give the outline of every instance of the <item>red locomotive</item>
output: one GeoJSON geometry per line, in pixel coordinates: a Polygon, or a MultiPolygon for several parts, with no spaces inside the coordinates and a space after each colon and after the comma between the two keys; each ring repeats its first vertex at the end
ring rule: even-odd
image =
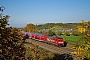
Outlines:
{"type": "Polygon", "coordinates": [[[52,44],[53,44],[57,46],[61,46],[65,47],[66,45],[66,43],[63,38],[53,37],[54,36],[51,36],[47,37],[47,41],[46,39],[47,42],[45,43],[52,44]]]}

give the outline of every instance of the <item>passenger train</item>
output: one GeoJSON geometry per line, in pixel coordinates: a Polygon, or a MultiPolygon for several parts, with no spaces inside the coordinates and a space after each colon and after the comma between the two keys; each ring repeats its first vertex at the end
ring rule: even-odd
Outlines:
{"type": "Polygon", "coordinates": [[[60,38],[54,35],[55,36],[50,36],[43,34],[30,32],[22,32],[23,41],[24,40],[29,38],[30,39],[31,39],[39,41],[41,41],[48,44],[52,44],[59,47],[66,47],[67,46],[67,42],[64,42],[66,41],[62,38],[60,38]]]}

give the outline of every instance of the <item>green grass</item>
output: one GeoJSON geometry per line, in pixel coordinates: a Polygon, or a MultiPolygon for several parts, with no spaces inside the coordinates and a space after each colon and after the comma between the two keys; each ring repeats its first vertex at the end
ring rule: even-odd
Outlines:
{"type": "Polygon", "coordinates": [[[79,41],[81,37],[82,36],[57,36],[60,37],[65,38],[63,39],[69,43],[76,44],[79,42],[79,41]]]}

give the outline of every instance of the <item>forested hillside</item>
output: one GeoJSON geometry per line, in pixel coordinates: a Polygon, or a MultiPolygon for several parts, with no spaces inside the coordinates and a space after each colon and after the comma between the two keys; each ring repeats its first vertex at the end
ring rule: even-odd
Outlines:
{"type": "Polygon", "coordinates": [[[44,24],[36,25],[36,28],[41,29],[48,29],[53,27],[60,26],[63,28],[76,28],[78,26],[82,26],[82,24],[80,23],[48,23],[44,24]]]}

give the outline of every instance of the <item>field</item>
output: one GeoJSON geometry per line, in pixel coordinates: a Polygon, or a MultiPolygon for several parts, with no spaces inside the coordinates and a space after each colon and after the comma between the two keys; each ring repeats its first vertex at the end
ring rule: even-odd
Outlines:
{"type": "Polygon", "coordinates": [[[81,37],[82,36],[58,36],[64,38],[64,40],[68,42],[69,43],[73,44],[77,44],[81,37]]]}

